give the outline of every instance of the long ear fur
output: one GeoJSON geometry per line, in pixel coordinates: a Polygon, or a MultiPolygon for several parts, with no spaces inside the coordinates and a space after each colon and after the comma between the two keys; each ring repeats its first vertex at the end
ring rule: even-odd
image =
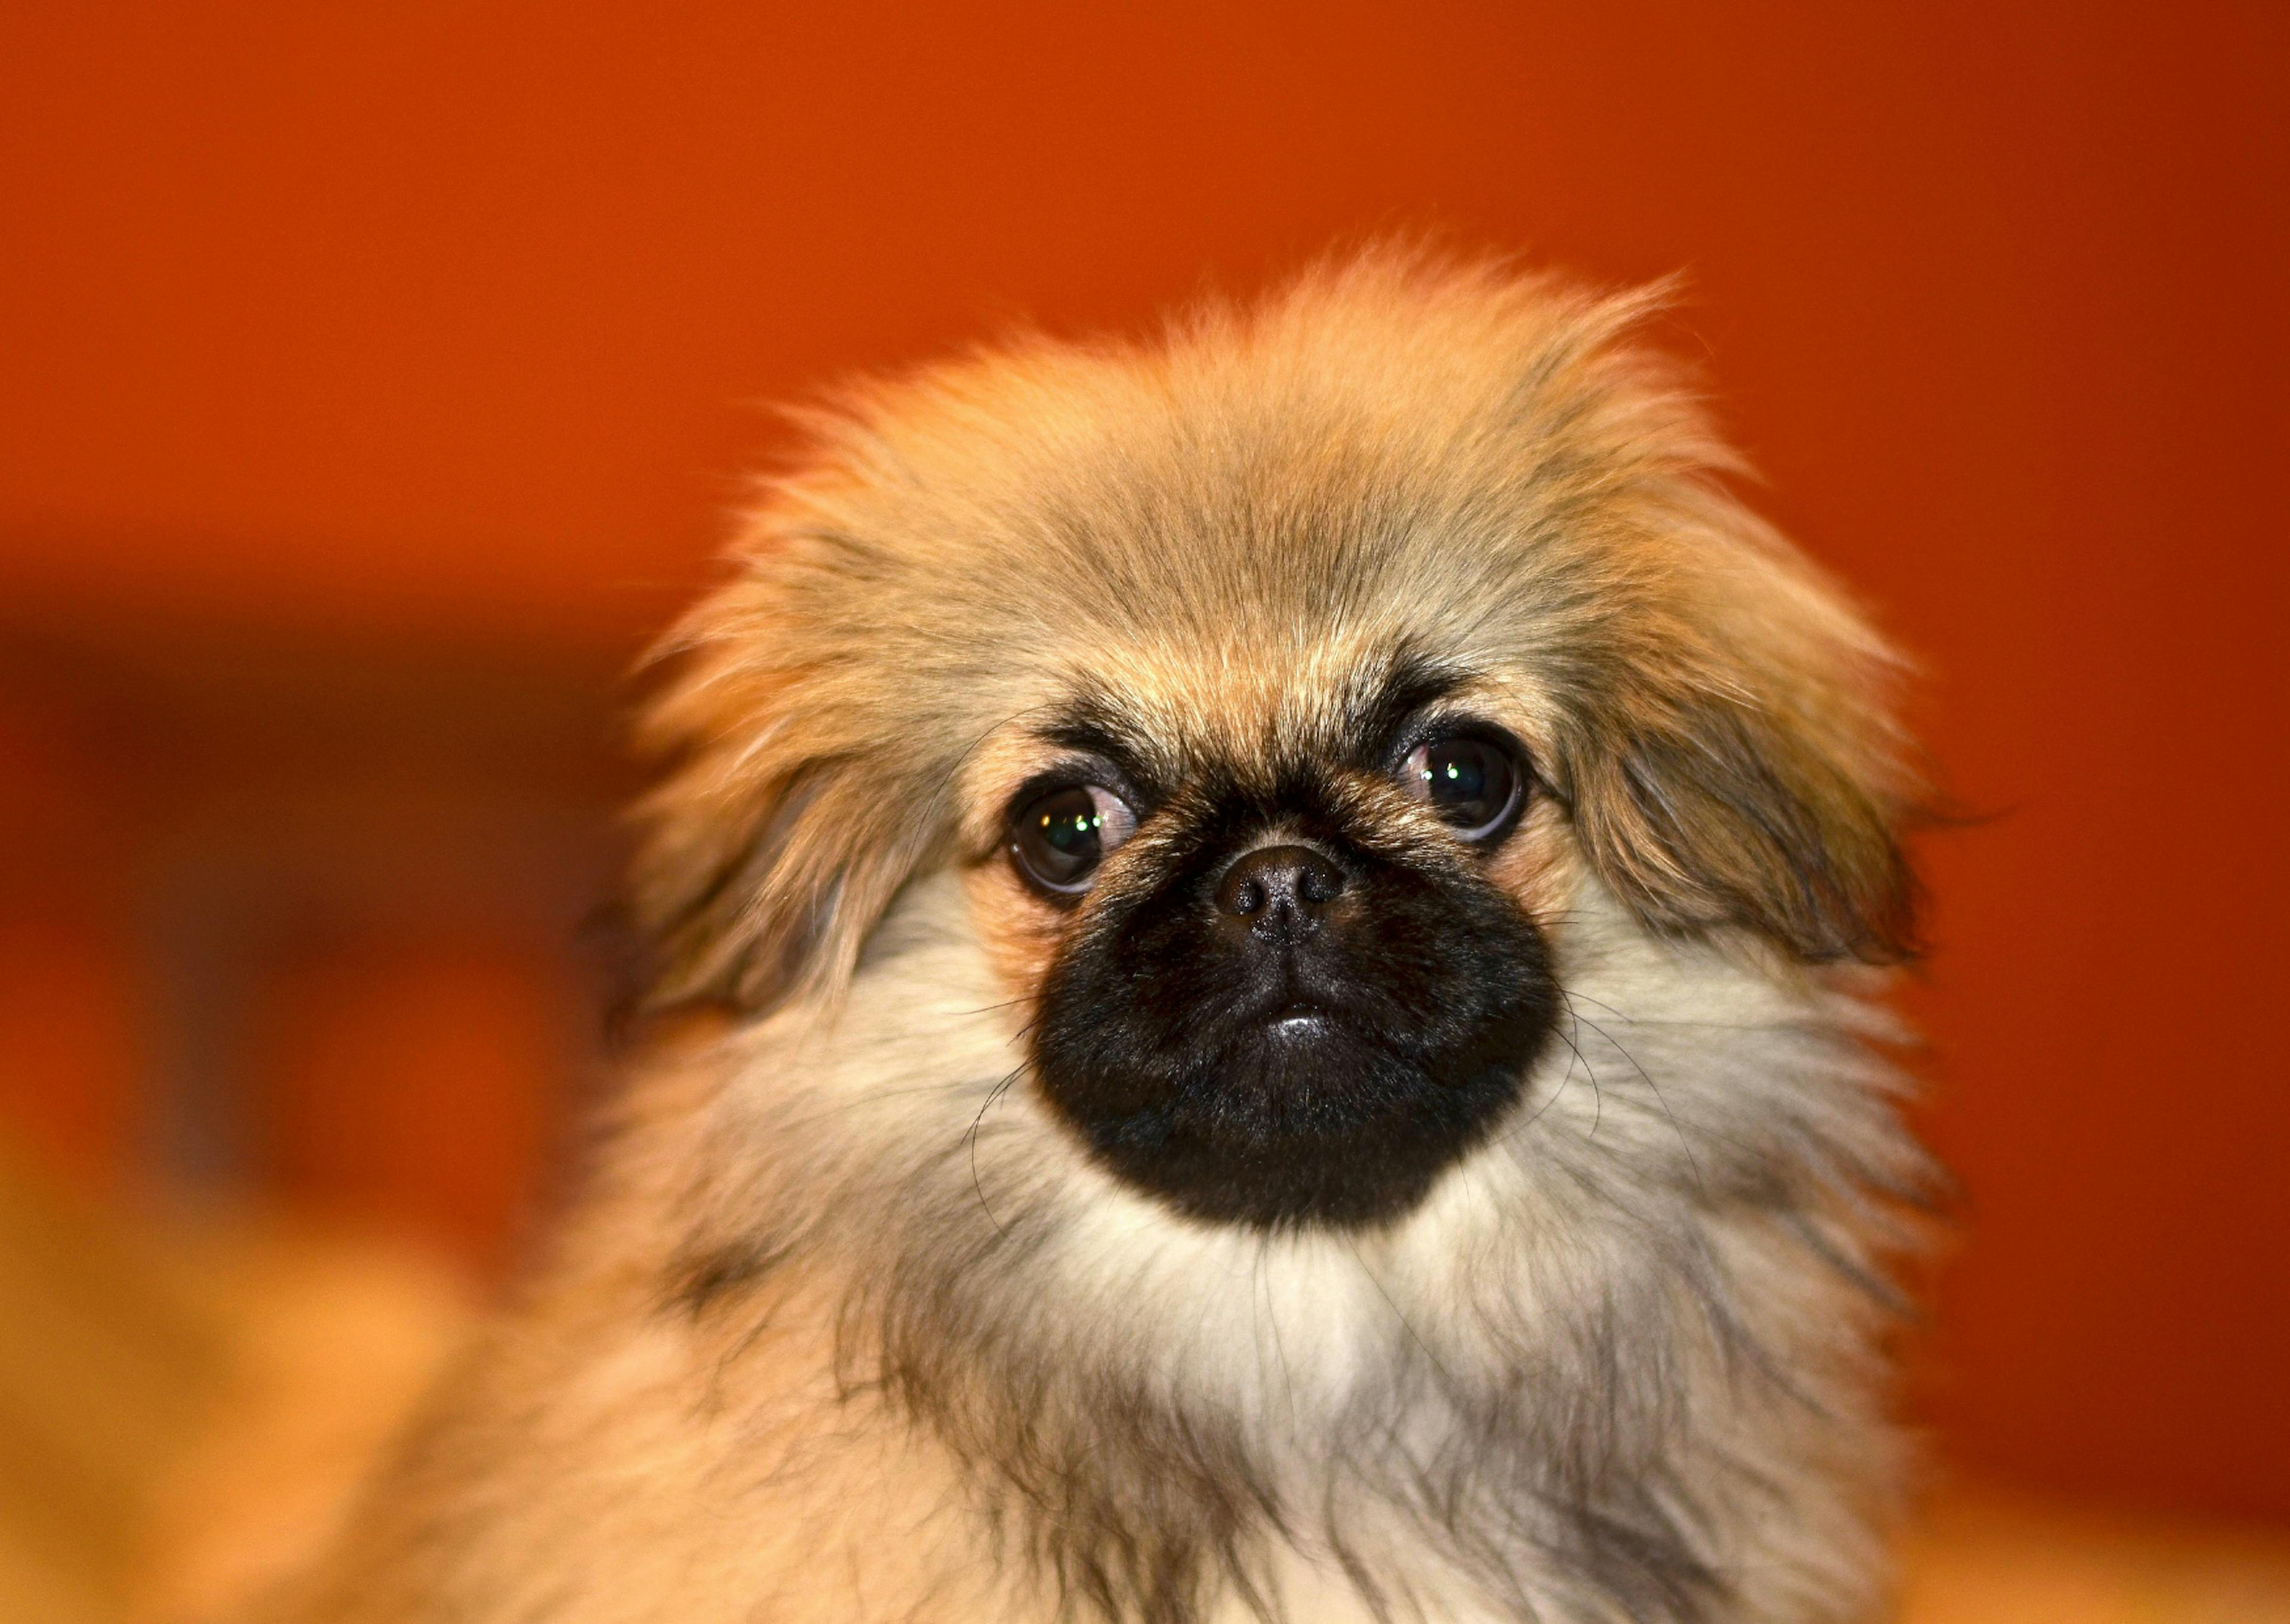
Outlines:
{"type": "Polygon", "coordinates": [[[657,656],[672,675],[645,718],[642,740],[676,763],[665,781],[636,809],[644,836],[630,872],[629,910],[656,955],[649,1001],[653,1007],[715,1003],[751,1011],[847,981],[866,937],[898,889],[942,841],[949,767],[929,751],[930,730],[900,725],[913,708],[882,689],[882,661],[855,658],[852,617],[842,610],[853,583],[874,577],[886,562],[863,543],[809,524],[790,486],[757,515],[741,552],[740,578],[699,605],[657,656]]]}
{"type": "Polygon", "coordinates": [[[1930,801],[1889,708],[1899,662],[1835,588],[1726,490],[1711,471],[1689,480],[1668,505],[1694,561],[1653,591],[1657,606],[1610,648],[1610,677],[1589,705],[1573,762],[1577,833],[1608,884],[1651,929],[1676,935],[1746,931],[1803,962],[1896,963],[1917,955],[1918,892],[1902,841],[1930,801]],[[1659,603],[1671,592],[1686,595],[1691,606],[1659,603]]]}
{"type": "Polygon", "coordinates": [[[1857,776],[1852,763],[1807,738],[1799,725],[1727,694],[1611,722],[1576,768],[1576,825],[1588,852],[1610,885],[1651,928],[1677,935],[1741,929],[1765,939],[1803,961],[1894,962],[1915,955],[1918,893],[1900,839],[1905,798],[1878,776],[1857,776]]]}

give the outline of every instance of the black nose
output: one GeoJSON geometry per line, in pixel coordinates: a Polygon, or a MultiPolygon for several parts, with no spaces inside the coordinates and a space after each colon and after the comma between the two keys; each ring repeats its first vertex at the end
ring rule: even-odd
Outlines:
{"type": "Polygon", "coordinates": [[[1301,936],[1316,925],[1322,912],[1344,892],[1346,882],[1344,872],[1322,853],[1297,844],[1280,844],[1252,850],[1233,862],[1221,879],[1214,897],[1218,908],[1228,920],[1265,937],[1301,936]]]}

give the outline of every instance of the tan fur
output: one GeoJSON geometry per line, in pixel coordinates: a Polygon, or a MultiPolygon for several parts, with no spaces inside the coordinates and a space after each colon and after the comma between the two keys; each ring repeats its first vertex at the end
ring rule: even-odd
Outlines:
{"type": "Polygon", "coordinates": [[[688,760],[648,809],[655,835],[639,878],[639,901],[681,949],[672,995],[724,993],[747,1003],[845,977],[868,928],[905,876],[943,854],[963,756],[1079,676],[1104,681],[1177,738],[1288,728],[1367,652],[1427,632],[1504,683],[1589,851],[1617,892],[1657,929],[1751,928],[1812,957],[1895,956],[1910,946],[1907,877],[1892,839],[1916,792],[1881,705],[1889,656],[1803,561],[1725,488],[1735,462],[1668,364],[1620,342],[1655,298],[1595,299],[1553,282],[1379,256],[1319,272],[1254,314],[1212,307],[1152,347],[1081,348],[1034,341],[853,392],[845,412],[820,418],[816,462],[772,485],[741,550],[747,567],[672,639],[691,672],[653,716],[652,738],[688,760]],[[1382,555],[1365,572],[1333,564],[1366,540],[1382,555]]]}
{"type": "MultiPolygon", "coordinates": [[[[1660,293],[1600,299],[1550,279],[1387,252],[1329,264],[1257,308],[1207,307],[1142,345],[1023,341],[853,391],[761,500],[731,580],[680,630],[649,736],[677,764],[648,804],[634,901],[664,949],[661,1002],[727,1005],[729,1036],[634,1090],[595,1194],[332,1562],[282,1614],[308,1620],[1848,1620],[1875,1604],[1896,1452],[1883,1414],[1881,1259],[1922,1167],[1894,1117],[1862,970],[1910,950],[1912,892],[1896,838],[1917,790],[1886,712],[1886,652],[1822,579],[1729,492],[1733,462],[1675,370],[1629,341],[1660,293]],[[1341,744],[1363,684],[1405,656],[1435,659],[1463,678],[1443,705],[1509,729],[1533,756],[1539,798],[1488,870],[1549,937],[1573,1027],[1533,1076],[1517,1119],[1389,1229],[1348,1237],[1227,1230],[1174,1217],[1100,1170],[1027,1086],[1024,1033],[1044,978],[1101,894],[1062,914],[1017,884],[1002,850],[1010,797],[1059,752],[1043,718],[1084,700],[1114,708],[1174,784],[1212,762],[1241,776],[1341,744]]],[[[1442,828],[1385,777],[1355,769],[1341,787],[1384,840],[1439,848],[1442,828]]],[[[1151,825],[1105,864],[1104,894],[1153,860],[1151,825]]]]}

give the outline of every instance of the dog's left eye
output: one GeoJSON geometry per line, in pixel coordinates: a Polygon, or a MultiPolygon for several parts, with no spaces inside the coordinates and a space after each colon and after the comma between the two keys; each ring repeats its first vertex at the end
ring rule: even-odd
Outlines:
{"type": "Polygon", "coordinates": [[[1097,785],[1077,785],[1048,792],[1028,802],[1013,819],[1011,844],[1012,859],[1022,876],[1038,889],[1060,897],[1074,897],[1087,889],[1103,857],[1122,844],[1135,829],[1135,817],[1127,805],[1109,791],[1097,785]]]}
{"type": "Polygon", "coordinates": [[[1403,785],[1427,803],[1462,839],[1487,841],[1508,830],[1524,797],[1522,774],[1511,751],[1494,740],[1470,735],[1458,735],[1419,744],[1405,758],[1399,772],[1403,785]]]}

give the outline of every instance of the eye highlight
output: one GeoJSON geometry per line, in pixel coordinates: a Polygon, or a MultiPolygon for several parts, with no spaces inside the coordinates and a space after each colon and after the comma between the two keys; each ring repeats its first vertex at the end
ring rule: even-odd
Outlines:
{"type": "Polygon", "coordinates": [[[1479,735],[1462,733],[1430,740],[1416,746],[1404,760],[1399,770],[1400,782],[1467,841],[1485,842],[1498,837],[1511,827],[1525,799],[1525,774],[1514,750],[1502,742],[1479,735]]]}
{"type": "Polygon", "coordinates": [[[1137,827],[1134,813],[1117,795],[1101,786],[1082,783],[1048,790],[1025,802],[1011,820],[1010,847],[1011,858],[1021,876],[1039,892],[1061,899],[1074,898],[1086,891],[1104,857],[1125,843],[1137,827]]]}

